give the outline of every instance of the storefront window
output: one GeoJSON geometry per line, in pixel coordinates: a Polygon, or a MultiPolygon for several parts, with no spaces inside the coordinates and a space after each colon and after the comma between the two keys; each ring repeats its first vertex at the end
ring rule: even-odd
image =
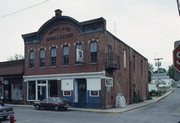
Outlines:
{"type": "Polygon", "coordinates": [[[36,90],[35,81],[30,81],[32,82],[28,82],[28,100],[35,100],[35,96],[36,90]]]}
{"type": "Polygon", "coordinates": [[[0,99],[4,98],[3,97],[3,85],[0,85],[0,99]]]}
{"type": "Polygon", "coordinates": [[[11,94],[11,98],[14,100],[22,100],[22,85],[20,84],[13,84],[12,87],[11,94]]]}

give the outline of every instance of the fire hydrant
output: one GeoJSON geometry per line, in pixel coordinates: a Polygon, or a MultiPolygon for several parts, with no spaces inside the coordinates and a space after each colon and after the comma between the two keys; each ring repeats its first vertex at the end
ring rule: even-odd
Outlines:
{"type": "Polygon", "coordinates": [[[14,123],[15,122],[15,118],[14,115],[10,115],[10,123],[14,123]]]}

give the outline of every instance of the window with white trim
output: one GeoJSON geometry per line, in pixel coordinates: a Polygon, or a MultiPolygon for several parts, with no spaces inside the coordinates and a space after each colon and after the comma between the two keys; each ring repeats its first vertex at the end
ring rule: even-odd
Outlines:
{"type": "Polygon", "coordinates": [[[124,69],[126,69],[127,65],[127,52],[128,51],[124,50],[124,69]]]}
{"type": "Polygon", "coordinates": [[[39,65],[40,67],[44,67],[45,65],[45,50],[44,49],[40,49],[39,54],[39,65]]]}
{"type": "Polygon", "coordinates": [[[99,90],[91,90],[90,92],[90,96],[93,97],[99,97],[99,90]]]}
{"type": "Polygon", "coordinates": [[[96,63],[97,61],[97,42],[93,41],[90,43],[90,62],[92,63],[96,63]]]}
{"type": "Polygon", "coordinates": [[[56,66],[56,47],[52,47],[51,50],[51,66],[56,66]]]}
{"type": "Polygon", "coordinates": [[[29,68],[34,68],[35,53],[34,50],[31,50],[29,53],[29,68]]]}
{"type": "Polygon", "coordinates": [[[28,84],[28,100],[35,100],[36,98],[36,85],[35,81],[29,81],[28,84]]]}
{"type": "Polygon", "coordinates": [[[76,44],[76,61],[77,65],[78,63],[82,63],[83,61],[83,50],[82,45],[83,44],[80,43],[76,44]]]}
{"type": "Polygon", "coordinates": [[[69,62],[69,46],[68,45],[64,45],[63,48],[63,65],[67,65],[69,62]]]}
{"type": "Polygon", "coordinates": [[[71,91],[67,90],[63,91],[63,96],[71,96],[71,91]]]}

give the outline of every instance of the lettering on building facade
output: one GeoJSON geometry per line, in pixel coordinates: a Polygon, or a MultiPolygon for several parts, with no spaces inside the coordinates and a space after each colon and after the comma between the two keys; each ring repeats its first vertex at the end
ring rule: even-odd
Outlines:
{"type": "Polygon", "coordinates": [[[62,39],[71,38],[73,37],[73,33],[71,32],[71,28],[67,26],[60,26],[58,27],[57,27],[53,29],[50,31],[49,31],[48,35],[49,35],[46,40],[48,41],[52,41],[57,40],[58,41],[62,39]],[[58,35],[56,35],[54,36],[53,34],[58,32],[61,33],[62,32],[67,34],[58,35]]]}

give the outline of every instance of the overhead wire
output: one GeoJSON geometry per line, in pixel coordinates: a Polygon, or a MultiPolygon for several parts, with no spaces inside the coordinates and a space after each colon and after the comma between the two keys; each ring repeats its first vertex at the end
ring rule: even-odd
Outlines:
{"type": "Polygon", "coordinates": [[[48,2],[50,0],[46,0],[44,1],[43,1],[33,5],[27,7],[19,10],[17,11],[12,12],[8,14],[1,16],[0,15],[0,19],[13,15],[21,12],[26,10],[40,5],[46,3],[44,2],[48,2]]]}

